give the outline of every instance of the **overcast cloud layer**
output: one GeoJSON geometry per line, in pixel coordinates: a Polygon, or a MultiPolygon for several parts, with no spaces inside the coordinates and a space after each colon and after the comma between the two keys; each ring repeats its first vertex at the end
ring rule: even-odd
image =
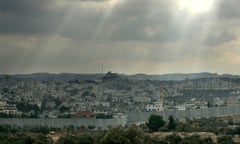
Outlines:
{"type": "Polygon", "coordinates": [[[240,74],[240,38],[240,12],[239,8],[240,4],[240,0],[212,0],[212,4],[210,9],[206,11],[196,11],[191,9],[189,4],[185,4],[190,0],[20,0],[0,0],[0,73],[8,73],[12,74],[17,73],[52,72],[97,73],[101,72],[101,67],[104,63],[104,71],[110,71],[121,73],[152,73],[156,74],[182,72],[186,73],[207,71],[212,72],[240,74]],[[186,6],[181,8],[181,4],[186,6]]]}

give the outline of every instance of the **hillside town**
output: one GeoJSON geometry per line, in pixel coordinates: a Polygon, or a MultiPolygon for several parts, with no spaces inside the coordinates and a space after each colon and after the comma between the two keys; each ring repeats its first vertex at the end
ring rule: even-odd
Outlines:
{"type": "Polygon", "coordinates": [[[13,78],[10,76],[4,76],[0,77],[0,113],[10,115],[49,118],[60,118],[83,117],[92,117],[101,116],[109,118],[131,112],[163,111],[164,110],[176,110],[197,109],[213,107],[218,107],[232,105],[240,103],[240,78],[230,78],[218,77],[210,78],[188,79],[177,81],[144,80],[134,80],[122,77],[115,73],[109,72],[100,78],[93,80],[80,80],[76,79],[68,80],[38,80],[34,79],[30,80],[21,80],[13,78]]]}

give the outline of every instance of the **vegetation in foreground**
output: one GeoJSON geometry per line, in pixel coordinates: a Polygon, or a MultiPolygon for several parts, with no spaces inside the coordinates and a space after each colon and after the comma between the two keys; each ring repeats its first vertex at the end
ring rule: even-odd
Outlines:
{"type": "Polygon", "coordinates": [[[81,127],[77,128],[72,126],[65,127],[60,129],[55,128],[51,128],[43,126],[37,126],[31,127],[27,126],[21,127],[6,125],[0,125],[0,143],[3,144],[216,144],[214,143],[223,144],[234,144],[238,142],[235,138],[239,138],[240,130],[239,123],[235,122],[231,117],[223,118],[215,118],[194,120],[176,121],[171,115],[167,121],[164,121],[161,116],[156,115],[152,115],[147,123],[142,125],[138,126],[133,125],[128,127],[123,127],[109,128],[109,130],[103,130],[95,128],[87,127],[89,128],[81,127]]]}

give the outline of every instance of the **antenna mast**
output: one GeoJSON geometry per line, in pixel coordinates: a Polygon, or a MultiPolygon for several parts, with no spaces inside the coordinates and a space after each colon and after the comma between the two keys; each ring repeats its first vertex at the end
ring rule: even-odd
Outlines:
{"type": "Polygon", "coordinates": [[[102,63],[102,74],[104,74],[104,65],[102,63]]]}

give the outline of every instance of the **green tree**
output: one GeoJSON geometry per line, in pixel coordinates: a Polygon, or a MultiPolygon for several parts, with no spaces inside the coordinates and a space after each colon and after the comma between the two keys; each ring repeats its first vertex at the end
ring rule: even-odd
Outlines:
{"type": "Polygon", "coordinates": [[[168,121],[169,119],[168,124],[168,126],[167,126],[169,130],[175,130],[176,128],[176,124],[174,119],[172,115],[170,116],[169,117],[168,121]]]}
{"type": "Polygon", "coordinates": [[[120,127],[111,129],[106,133],[100,141],[101,144],[152,144],[152,142],[150,138],[145,135],[143,131],[139,127],[135,126],[130,126],[132,127],[126,128],[120,127]]]}
{"type": "Polygon", "coordinates": [[[170,135],[166,137],[165,138],[163,141],[163,142],[173,144],[179,144],[181,142],[182,138],[179,136],[175,134],[171,135],[170,135]]]}
{"type": "Polygon", "coordinates": [[[77,143],[73,137],[71,136],[68,135],[64,136],[60,137],[60,139],[55,143],[58,144],[73,144],[77,143]]]}
{"type": "Polygon", "coordinates": [[[213,142],[211,138],[202,138],[198,135],[192,135],[192,136],[184,138],[179,144],[213,144],[213,142]]]}
{"type": "Polygon", "coordinates": [[[150,131],[155,132],[153,131],[158,131],[160,127],[164,126],[165,122],[162,117],[163,116],[155,115],[151,115],[148,121],[147,125],[150,131]]]}
{"type": "Polygon", "coordinates": [[[229,125],[234,125],[233,119],[229,119],[228,122],[229,125]]]}
{"type": "Polygon", "coordinates": [[[233,142],[232,137],[228,136],[221,136],[223,137],[219,137],[217,138],[218,144],[234,144],[234,140],[233,142]]]}
{"type": "Polygon", "coordinates": [[[94,139],[93,136],[85,134],[83,136],[82,134],[79,138],[78,143],[81,144],[93,144],[94,143],[94,139]]]}
{"type": "Polygon", "coordinates": [[[145,143],[144,140],[144,136],[145,138],[143,131],[138,127],[133,125],[132,127],[131,125],[131,127],[127,129],[126,133],[126,137],[129,139],[131,144],[141,144],[145,143]]]}
{"type": "Polygon", "coordinates": [[[61,106],[59,110],[61,114],[62,113],[67,112],[69,111],[69,107],[63,106],[61,106]]]}
{"type": "Polygon", "coordinates": [[[106,135],[102,138],[101,143],[102,144],[131,144],[129,139],[126,136],[126,130],[125,132],[124,128],[120,127],[118,128],[114,128],[108,131],[106,135]]]}

